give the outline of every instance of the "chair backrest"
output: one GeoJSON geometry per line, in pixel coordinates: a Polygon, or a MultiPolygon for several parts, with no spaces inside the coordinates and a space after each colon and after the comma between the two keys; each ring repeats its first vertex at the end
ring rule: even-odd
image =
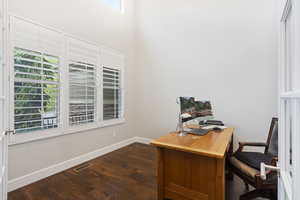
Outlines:
{"type": "Polygon", "coordinates": [[[267,146],[265,150],[265,154],[270,154],[274,156],[278,156],[278,118],[272,118],[272,120],[271,124],[267,141],[267,146]]]}

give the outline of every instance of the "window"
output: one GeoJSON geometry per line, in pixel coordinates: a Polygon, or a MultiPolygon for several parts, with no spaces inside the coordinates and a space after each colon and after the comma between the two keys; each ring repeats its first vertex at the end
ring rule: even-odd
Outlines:
{"type": "Polygon", "coordinates": [[[11,78],[12,76],[10,91],[15,91],[10,95],[13,100],[10,112],[14,114],[10,118],[10,126],[16,130],[17,135],[23,135],[22,133],[34,132],[44,130],[52,129],[58,127],[61,121],[60,116],[60,58],[62,50],[62,38],[59,33],[20,19],[16,17],[10,19],[11,29],[11,51],[13,60],[12,61],[11,78]]]}
{"type": "Polygon", "coordinates": [[[10,144],[16,144],[39,139],[87,130],[93,128],[98,128],[113,125],[124,122],[123,115],[123,103],[122,76],[123,56],[119,53],[111,49],[107,49],[73,37],[59,31],[39,25],[20,18],[11,16],[10,19],[10,25],[11,67],[9,71],[11,79],[10,80],[9,90],[14,92],[10,93],[9,112],[9,129],[15,129],[17,134],[10,135],[10,144]]]}
{"type": "Polygon", "coordinates": [[[26,132],[43,129],[56,128],[59,122],[59,79],[59,58],[55,56],[50,55],[35,51],[15,47],[14,52],[14,69],[15,73],[14,86],[14,107],[15,111],[14,122],[14,126],[17,133],[26,132]]]}
{"type": "Polygon", "coordinates": [[[119,69],[110,68],[108,67],[104,67],[103,70],[103,119],[106,120],[118,119],[121,118],[121,109],[121,82],[120,77],[121,73],[119,69]]]}
{"type": "Polygon", "coordinates": [[[103,0],[105,3],[113,8],[118,10],[122,10],[122,4],[121,0],[103,0]]]}
{"type": "Polygon", "coordinates": [[[94,122],[96,113],[96,86],[95,67],[94,65],[80,62],[72,62],[69,66],[70,92],[69,113],[70,119],[70,124],[75,125],[94,122]]]}
{"type": "Polygon", "coordinates": [[[84,124],[96,122],[97,102],[97,89],[96,70],[99,66],[98,62],[99,58],[99,51],[100,51],[98,47],[76,39],[70,38],[69,41],[69,50],[68,48],[69,60],[69,123],[71,126],[84,124]]]}

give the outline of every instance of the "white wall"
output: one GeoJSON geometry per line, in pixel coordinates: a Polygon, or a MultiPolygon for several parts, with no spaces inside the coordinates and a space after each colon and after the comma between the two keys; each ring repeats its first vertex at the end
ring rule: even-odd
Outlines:
{"type": "Polygon", "coordinates": [[[277,109],[276,103],[277,81],[277,49],[276,4],[271,0],[253,0],[249,1],[231,0],[224,1],[216,0],[191,0],[187,1],[181,0],[137,0],[136,4],[137,36],[137,73],[138,80],[137,103],[137,128],[143,136],[154,138],[175,129],[179,108],[176,104],[176,96],[194,96],[212,101],[216,119],[224,120],[228,125],[236,127],[235,136],[235,141],[264,141],[267,136],[267,132],[272,117],[276,115],[277,109]]]}
{"type": "Polygon", "coordinates": [[[102,2],[102,0],[50,0],[46,1],[34,0],[28,0],[20,2],[20,0],[9,0],[9,12],[55,28],[93,42],[113,48],[122,52],[126,55],[125,78],[126,97],[125,102],[125,112],[126,124],[122,125],[63,136],[9,147],[9,180],[13,179],[67,160],[117,142],[130,138],[134,136],[132,129],[134,100],[134,49],[132,46],[134,37],[133,28],[134,5],[132,0],[124,0],[125,6],[125,10],[124,14],[113,10],[102,2]],[[114,138],[113,133],[114,130],[117,134],[114,138]]]}

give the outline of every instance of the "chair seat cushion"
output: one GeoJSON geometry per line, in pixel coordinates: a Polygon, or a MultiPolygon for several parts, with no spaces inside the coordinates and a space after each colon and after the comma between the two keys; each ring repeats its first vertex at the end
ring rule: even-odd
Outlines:
{"type": "Polygon", "coordinates": [[[233,166],[239,170],[244,174],[250,177],[255,178],[255,175],[260,173],[259,171],[247,165],[239,160],[233,156],[233,157],[230,158],[230,161],[233,166]]]}
{"type": "Polygon", "coordinates": [[[257,170],[260,170],[260,166],[262,162],[266,164],[271,164],[271,163],[273,156],[271,155],[266,154],[257,152],[236,152],[234,155],[235,158],[249,166],[257,170]]]}

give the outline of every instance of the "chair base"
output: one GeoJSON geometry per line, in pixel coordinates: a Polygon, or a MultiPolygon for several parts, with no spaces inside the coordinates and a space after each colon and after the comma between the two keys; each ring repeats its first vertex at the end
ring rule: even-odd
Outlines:
{"type": "Polygon", "coordinates": [[[244,194],[240,196],[240,200],[251,200],[255,198],[261,197],[263,198],[267,198],[271,200],[277,200],[277,191],[273,190],[261,190],[257,189],[252,191],[251,191],[244,194]]]}

